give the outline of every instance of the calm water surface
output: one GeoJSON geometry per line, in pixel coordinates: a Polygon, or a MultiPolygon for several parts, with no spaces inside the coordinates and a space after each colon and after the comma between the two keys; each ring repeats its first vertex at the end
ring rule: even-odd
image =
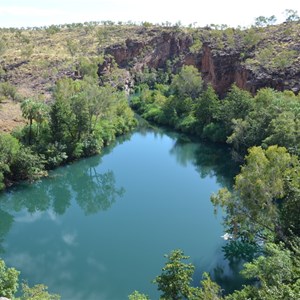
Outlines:
{"type": "Polygon", "coordinates": [[[219,274],[218,279],[224,283],[231,276],[227,271],[215,272],[226,266],[221,251],[224,241],[219,237],[224,233],[221,224],[221,216],[215,217],[209,198],[212,192],[216,192],[222,186],[231,184],[233,174],[232,167],[228,154],[223,150],[199,143],[194,143],[174,133],[160,130],[138,131],[129,137],[121,139],[101,156],[92,157],[53,171],[48,178],[33,185],[24,184],[0,195],[0,238],[1,256],[8,265],[16,267],[28,281],[30,285],[42,282],[48,286],[50,291],[62,295],[62,299],[71,300],[114,300],[127,299],[127,295],[136,290],[150,295],[152,300],[157,299],[159,295],[151,281],[160,273],[165,261],[163,255],[180,247],[196,266],[195,283],[199,282],[203,271],[219,274]]]}

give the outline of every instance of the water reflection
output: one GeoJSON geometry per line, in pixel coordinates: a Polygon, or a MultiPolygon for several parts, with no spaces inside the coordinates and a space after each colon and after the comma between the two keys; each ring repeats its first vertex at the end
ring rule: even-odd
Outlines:
{"type": "Polygon", "coordinates": [[[0,209],[0,253],[3,253],[4,251],[2,244],[4,241],[4,237],[9,231],[13,223],[13,217],[8,213],[0,209]]]}
{"type": "Polygon", "coordinates": [[[232,187],[234,177],[238,174],[239,167],[231,158],[230,152],[228,148],[222,145],[214,145],[210,143],[196,143],[192,141],[188,137],[184,136],[179,136],[176,140],[173,147],[170,151],[170,154],[174,155],[178,163],[185,166],[191,163],[195,166],[198,173],[199,173],[201,178],[210,177],[216,177],[218,182],[221,186],[232,187]]]}
{"type": "MultiPolygon", "coordinates": [[[[124,195],[125,191],[124,187],[117,187],[117,183],[113,171],[109,170],[101,173],[97,167],[101,161],[101,157],[95,157],[88,160],[83,160],[72,165],[57,170],[50,174],[49,178],[44,179],[32,185],[23,183],[5,192],[0,195],[0,251],[4,251],[2,244],[4,240],[4,236],[8,233],[14,221],[33,222],[41,216],[41,212],[48,211],[49,215],[52,212],[57,215],[64,215],[71,204],[73,198],[86,215],[94,214],[100,211],[104,211],[110,208],[116,200],[124,195]],[[13,216],[22,211],[22,216],[13,216]]],[[[54,219],[55,215],[50,218],[54,219]]]]}
{"type": "MultiPolygon", "coordinates": [[[[221,260],[222,230],[219,221],[213,217],[213,209],[209,200],[210,193],[217,190],[220,185],[230,185],[233,172],[229,153],[225,149],[201,143],[195,143],[190,139],[182,135],[162,129],[152,129],[138,130],[130,142],[119,148],[114,148],[129,139],[131,135],[124,136],[104,150],[102,156],[93,157],[56,170],[47,178],[33,185],[22,184],[0,195],[0,240],[11,230],[7,238],[7,252],[6,261],[22,270],[23,276],[39,282],[42,277],[47,285],[55,287],[57,293],[61,289],[65,299],[102,299],[100,295],[107,292],[107,299],[122,299],[129,294],[128,289],[138,289],[157,275],[162,265],[162,255],[177,247],[185,250],[187,254],[200,260],[195,263],[199,272],[198,284],[203,271],[212,271],[221,260]],[[113,207],[110,211],[100,216],[93,214],[113,207]],[[93,295],[83,293],[98,293],[93,295]]],[[[226,276],[226,272],[218,272],[220,278],[226,276]]]]}
{"type": "Polygon", "coordinates": [[[88,176],[84,176],[75,172],[72,172],[72,176],[70,177],[70,181],[72,185],[73,191],[76,193],[75,198],[78,204],[82,209],[86,215],[92,214],[97,212],[106,210],[110,208],[112,204],[116,201],[116,197],[122,197],[125,191],[125,188],[116,188],[116,182],[114,174],[112,171],[108,171],[102,174],[97,173],[96,168],[90,168],[88,176]]]}

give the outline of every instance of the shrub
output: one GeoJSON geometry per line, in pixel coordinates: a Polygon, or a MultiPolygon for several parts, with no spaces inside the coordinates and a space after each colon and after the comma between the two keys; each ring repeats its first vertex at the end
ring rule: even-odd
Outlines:
{"type": "Polygon", "coordinates": [[[11,84],[8,82],[4,82],[0,83],[0,96],[5,96],[3,97],[11,98],[12,100],[16,100],[20,97],[17,94],[17,92],[16,87],[11,84]]]}

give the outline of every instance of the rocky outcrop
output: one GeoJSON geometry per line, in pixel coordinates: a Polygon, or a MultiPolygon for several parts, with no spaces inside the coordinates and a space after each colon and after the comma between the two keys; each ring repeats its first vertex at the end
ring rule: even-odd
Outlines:
{"type": "MultiPolygon", "coordinates": [[[[268,72],[262,67],[256,70],[249,68],[245,63],[242,52],[250,51],[247,56],[254,56],[254,48],[246,50],[242,47],[231,48],[226,46],[220,50],[208,41],[204,42],[201,49],[195,53],[190,51],[190,48],[193,44],[193,37],[189,34],[174,30],[164,31],[147,40],[138,40],[127,39],[125,43],[116,45],[109,47],[105,50],[105,54],[112,56],[120,68],[126,68],[132,73],[142,70],[146,66],[149,68],[162,69],[166,69],[167,61],[173,61],[173,68],[175,69],[185,64],[189,65],[193,65],[199,69],[205,81],[211,83],[220,96],[224,96],[232,84],[235,83],[240,87],[254,93],[259,89],[263,87],[271,87],[278,90],[292,90],[296,93],[299,93],[300,87],[300,75],[299,68],[290,67],[281,72],[268,72]]],[[[99,75],[109,70],[112,62],[108,55],[108,59],[103,64],[99,66],[99,75]]]]}
{"type": "Polygon", "coordinates": [[[136,41],[129,39],[125,40],[125,45],[121,44],[119,44],[109,47],[105,49],[105,55],[107,56],[109,55],[113,57],[116,62],[119,66],[119,67],[123,68],[127,67],[129,62],[140,55],[145,46],[145,42],[136,41]]]}

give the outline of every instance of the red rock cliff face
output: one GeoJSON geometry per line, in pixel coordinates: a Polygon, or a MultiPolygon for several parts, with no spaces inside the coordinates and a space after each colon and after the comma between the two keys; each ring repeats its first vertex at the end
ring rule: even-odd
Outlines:
{"type": "Polygon", "coordinates": [[[224,96],[234,82],[239,88],[247,90],[254,94],[259,89],[263,87],[271,87],[278,90],[291,89],[288,80],[286,88],[282,83],[284,81],[277,75],[271,76],[265,73],[255,74],[250,70],[245,67],[240,58],[240,51],[216,51],[212,49],[207,45],[204,45],[202,50],[201,63],[199,69],[201,72],[204,79],[211,84],[220,96],[224,96]]]}
{"type": "Polygon", "coordinates": [[[227,53],[223,51],[221,52],[214,52],[208,45],[204,45],[202,51],[201,64],[200,69],[203,77],[206,81],[211,83],[218,94],[223,95],[234,82],[235,82],[242,87],[246,88],[247,75],[243,77],[241,77],[238,72],[241,68],[239,60],[239,53],[231,52],[227,53]]]}
{"type": "MultiPolygon", "coordinates": [[[[105,54],[109,54],[113,56],[115,60],[121,68],[126,68],[133,71],[137,71],[142,69],[146,66],[150,68],[165,68],[167,61],[176,59],[175,68],[180,67],[185,64],[197,67],[201,73],[204,80],[212,84],[215,89],[220,96],[224,96],[232,84],[236,83],[238,87],[242,88],[254,93],[261,87],[271,87],[280,90],[290,89],[297,93],[299,92],[300,88],[299,84],[300,74],[289,74],[288,71],[283,74],[274,74],[270,75],[265,73],[255,73],[249,69],[242,63],[240,49],[230,49],[216,50],[208,43],[204,43],[201,50],[197,53],[191,53],[190,48],[193,43],[191,35],[175,32],[163,32],[147,41],[136,41],[128,39],[124,45],[116,45],[105,50],[105,54]]],[[[107,69],[107,61],[103,65],[99,66],[99,74],[105,65],[107,69]]]]}

